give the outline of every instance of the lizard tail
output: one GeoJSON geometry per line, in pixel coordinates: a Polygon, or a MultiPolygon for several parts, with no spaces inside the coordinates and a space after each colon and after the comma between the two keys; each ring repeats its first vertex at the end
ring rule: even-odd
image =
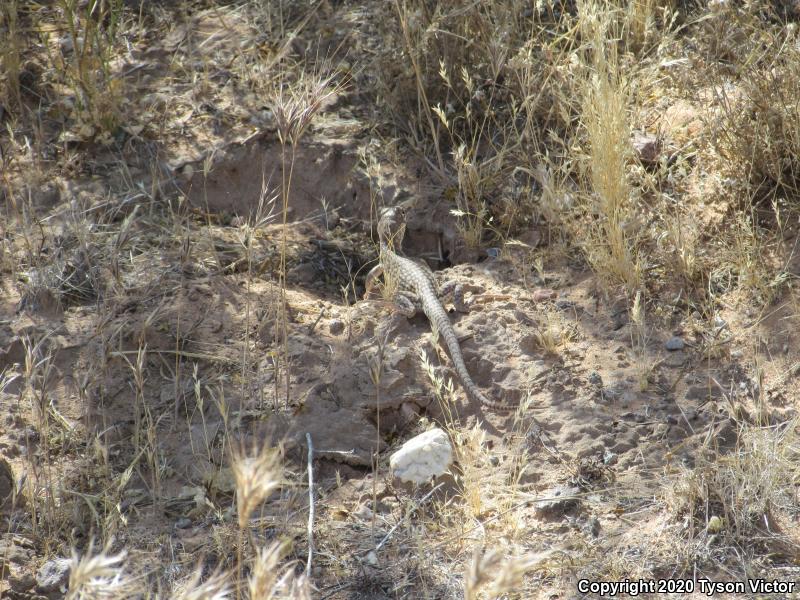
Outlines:
{"type": "Polygon", "coordinates": [[[439,332],[443,335],[457,374],[459,377],[463,386],[471,397],[482,405],[500,412],[508,412],[511,408],[507,403],[487,398],[479,389],[470,376],[465,365],[459,345],[454,333],[450,332],[439,332]]]}

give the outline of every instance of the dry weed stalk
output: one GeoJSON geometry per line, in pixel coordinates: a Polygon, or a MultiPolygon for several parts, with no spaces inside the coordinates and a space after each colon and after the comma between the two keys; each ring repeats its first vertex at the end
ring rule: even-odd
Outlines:
{"type": "Polygon", "coordinates": [[[256,509],[276,491],[282,486],[282,458],[278,449],[263,446],[259,449],[255,448],[248,452],[245,448],[241,447],[232,451],[231,467],[235,478],[238,525],[237,566],[238,570],[236,580],[237,598],[241,597],[243,578],[245,534],[250,532],[249,522],[251,516],[256,509]]]}
{"type": "Polygon", "coordinates": [[[231,597],[229,581],[228,583],[229,576],[225,573],[216,572],[204,578],[202,566],[198,566],[188,580],[172,592],[171,600],[227,600],[231,597]]]}
{"type": "Polygon", "coordinates": [[[281,147],[281,172],[282,230],[280,252],[279,281],[281,295],[279,316],[284,365],[285,391],[285,400],[288,406],[290,399],[290,372],[288,342],[288,304],[286,292],[286,258],[289,202],[298,144],[314,118],[337,94],[342,89],[343,83],[335,83],[336,73],[325,76],[302,73],[298,81],[290,82],[279,81],[272,94],[271,103],[281,147]]]}
{"type": "Polygon", "coordinates": [[[656,365],[649,357],[648,348],[648,334],[645,315],[645,308],[643,298],[641,291],[637,291],[630,312],[632,326],[631,329],[631,345],[633,349],[634,358],[638,382],[639,391],[644,392],[648,387],[651,375],[656,365]]]}
{"type": "MultiPolygon", "coordinates": [[[[23,382],[20,399],[28,399],[45,458],[50,456],[50,447],[53,437],[51,427],[54,414],[48,386],[52,379],[53,357],[49,349],[44,351],[49,342],[47,336],[34,343],[27,335],[23,340],[25,359],[22,376],[23,382]]],[[[51,460],[31,462],[32,477],[27,488],[34,532],[42,525],[48,536],[54,536],[60,527],[58,516],[62,490],[58,483],[62,480],[55,474],[51,460]]],[[[30,453],[36,443],[26,431],[25,443],[30,453]]]]}
{"type": "Polygon", "coordinates": [[[282,461],[280,451],[266,446],[249,452],[242,448],[233,451],[231,466],[236,482],[238,526],[243,531],[248,528],[249,520],[252,514],[270,495],[282,486],[282,461]]]}
{"type": "Polygon", "coordinates": [[[281,561],[288,549],[288,542],[276,542],[267,547],[261,547],[256,550],[248,580],[249,599],[254,600],[278,600],[283,599],[290,600],[310,600],[310,586],[306,577],[296,575],[292,564],[281,566],[281,561]]]}
{"type": "Polygon", "coordinates": [[[68,589],[65,600],[115,600],[123,598],[129,598],[139,590],[135,580],[125,572],[124,561],[126,554],[124,550],[116,554],[111,555],[111,543],[107,544],[99,553],[92,555],[94,543],[90,543],[82,558],[74,549],[72,553],[68,589]]]}
{"type": "Polygon", "coordinates": [[[495,549],[488,550],[479,546],[474,550],[472,559],[469,564],[464,579],[464,594],[465,600],[478,600],[483,592],[489,597],[495,598],[510,593],[520,593],[524,585],[523,576],[536,563],[524,558],[505,558],[501,552],[495,549]]]}
{"type": "Polygon", "coordinates": [[[456,405],[455,394],[455,389],[452,378],[444,378],[438,373],[432,363],[429,361],[427,352],[423,348],[419,348],[419,355],[422,366],[433,387],[435,396],[440,409],[443,415],[446,426],[451,433],[457,430],[459,424],[457,413],[453,410],[456,405]]]}

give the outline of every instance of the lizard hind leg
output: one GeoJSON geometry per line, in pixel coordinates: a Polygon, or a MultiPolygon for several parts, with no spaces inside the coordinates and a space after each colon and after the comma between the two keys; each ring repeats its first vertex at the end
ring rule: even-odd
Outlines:
{"type": "Polygon", "coordinates": [[[453,280],[447,280],[439,289],[439,295],[442,300],[443,304],[449,301],[452,302],[457,312],[465,313],[470,311],[470,306],[464,301],[464,290],[461,284],[453,280]]]}
{"type": "Polygon", "coordinates": [[[414,317],[421,307],[420,301],[418,296],[412,292],[406,291],[399,291],[395,294],[394,301],[396,311],[410,319],[414,317]]]}

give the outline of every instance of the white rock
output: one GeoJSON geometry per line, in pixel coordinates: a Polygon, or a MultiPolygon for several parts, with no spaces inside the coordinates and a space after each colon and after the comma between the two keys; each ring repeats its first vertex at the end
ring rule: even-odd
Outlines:
{"type": "Polygon", "coordinates": [[[410,482],[418,484],[428,482],[433,477],[438,476],[446,472],[452,463],[452,448],[448,436],[443,430],[435,428],[417,436],[408,441],[396,452],[390,457],[390,464],[393,474],[404,482],[410,482]]]}

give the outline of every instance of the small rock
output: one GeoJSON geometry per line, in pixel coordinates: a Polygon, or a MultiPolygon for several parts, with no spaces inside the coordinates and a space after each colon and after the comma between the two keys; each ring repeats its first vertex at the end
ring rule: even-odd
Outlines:
{"type": "Polygon", "coordinates": [[[536,335],[532,334],[526,334],[520,339],[519,344],[520,349],[524,352],[528,354],[534,354],[538,353],[541,348],[541,345],[536,335]]]}
{"type": "Polygon", "coordinates": [[[617,331],[629,323],[629,316],[627,311],[623,311],[616,314],[612,316],[612,330],[617,331]]]}
{"type": "Polygon", "coordinates": [[[344,330],[345,326],[344,322],[339,319],[331,319],[329,322],[329,330],[332,335],[337,335],[341,334],[344,330]]]}
{"type": "Polygon", "coordinates": [[[378,562],[378,558],[376,552],[373,550],[366,555],[365,559],[368,564],[372,566],[377,566],[378,562]]]}
{"type": "Polygon", "coordinates": [[[393,474],[402,481],[420,484],[427,482],[432,478],[444,474],[452,463],[453,450],[448,437],[443,430],[435,428],[417,436],[408,441],[396,452],[390,457],[390,466],[393,474]]]}
{"type": "Polygon", "coordinates": [[[557,308],[562,311],[574,310],[576,306],[574,302],[564,299],[560,299],[555,302],[557,308]]]}
{"type": "Polygon", "coordinates": [[[528,246],[534,248],[540,245],[542,238],[541,232],[537,229],[530,229],[522,234],[519,238],[519,241],[528,246]]]}
{"type": "Polygon", "coordinates": [[[685,352],[681,351],[676,351],[668,354],[663,362],[666,367],[673,368],[679,368],[683,367],[686,361],[687,357],[685,352]]]}
{"type": "Polygon", "coordinates": [[[419,413],[420,409],[415,403],[411,402],[404,402],[400,408],[400,412],[403,419],[408,423],[412,422],[419,417],[419,413]]]}
{"type": "Polygon", "coordinates": [[[6,460],[0,458],[0,509],[2,509],[6,503],[10,503],[11,498],[13,493],[14,481],[13,473],[9,464],[6,460]]]}
{"type": "Polygon", "coordinates": [[[558,486],[544,491],[541,495],[548,499],[536,502],[535,513],[538,518],[550,518],[559,517],[565,513],[578,507],[580,503],[579,498],[573,497],[580,493],[580,489],[576,486],[558,486]]]}
{"type": "Polygon", "coordinates": [[[609,386],[602,389],[602,393],[604,400],[608,401],[613,402],[621,398],[625,390],[620,384],[616,384],[609,386]]]}
{"type": "Polygon", "coordinates": [[[601,525],[598,519],[594,516],[587,520],[587,521],[582,528],[585,532],[589,534],[593,537],[597,537],[601,530],[601,525]]]}
{"type": "Polygon", "coordinates": [[[717,533],[723,529],[725,525],[724,523],[724,519],[714,514],[709,520],[707,526],[707,531],[710,533],[717,533]]]}
{"type": "Polygon", "coordinates": [[[312,284],[318,277],[318,275],[314,265],[307,263],[301,263],[290,270],[289,275],[291,279],[302,284],[312,284]]]}
{"type": "Polygon", "coordinates": [[[8,576],[8,582],[12,590],[16,592],[27,592],[33,588],[36,584],[36,581],[31,573],[27,571],[22,571],[15,574],[13,573],[8,576]]]}
{"type": "Polygon", "coordinates": [[[186,182],[190,182],[194,174],[194,168],[191,164],[187,164],[183,166],[179,175],[186,182]]]}
{"type": "Polygon", "coordinates": [[[57,558],[48,561],[41,567],[37,573],[36,578],[37,590],[45,593],[57,591],[64,591],[69,577],[71,561],[65,558],[57,558]]]}
{"type": "Polygon", "coordinates": [[[372,520],[374,516],[373,510],[365,503],[362,503],[353,513],[353,515],[359,517],[362,521],[366,522],[372,520]]]}
{"type": "Polygon", "coordinates": [[[187,517],[182,517],[178,519],[175,524],[175,527],[179,529],[185,529],[189,528],[192,524],[192,520],[187,517]]]}
{"type": "Polygon", "coordinates": [[[3,539],[0,539],[0,577],[2,577],[4,570],[9,563],[23,565],[29,562],[33,554],[32,549],[24,547],[17,543],[12,534],[6,534],[3,539]]]}
{"type": "Polygon", "coordinates": [[[639,133],[635,133],[632,141],[632,145],[638,156],[641,162],[647,165],[651,165],[657,163],[660,155],[660,143],[658,138],[651,134],[639,133]]]}
{"type": "Polygon", "coordinates": [[[531,295],[531,300],[534,302],[542,302],[553,299],[557,298],[557,292],[551,289],[547,288],[539,288],[541,289],[534,290],[531,295]]]}
{"type": "Polygon", "coordinates": [[[674,336],[667,340],[665,344],[665,348],[670,351],[676,351],[681,350],[685,347],[685,343],[681,337],[674,336]]]}

